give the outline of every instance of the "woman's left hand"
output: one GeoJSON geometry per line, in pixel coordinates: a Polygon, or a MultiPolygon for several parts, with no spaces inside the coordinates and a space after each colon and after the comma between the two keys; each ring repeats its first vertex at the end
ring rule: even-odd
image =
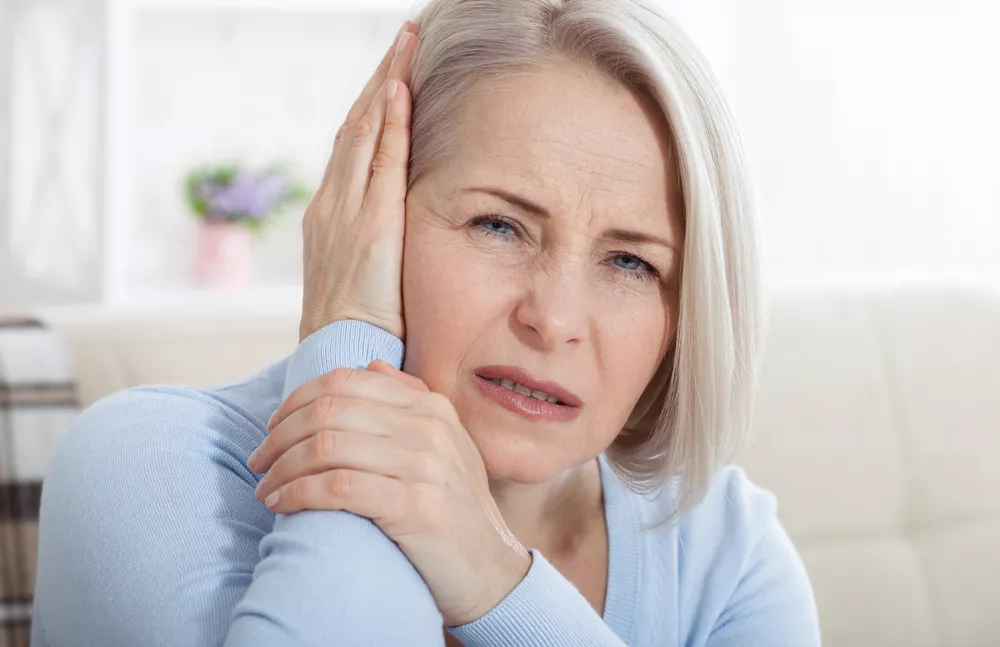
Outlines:
{"type": "Polygon", "coordinates": [[[509,532],[489,491],[487,475],[480,455],[447,397],[430,391],[422,380],[402,372],[379,360],[363,371],[341,368],[308,382],[289,395],[268,423],[269,433],[248,464],[256,473],[268,472],[258,486],[257,495],[273,512],[289,514],[303,510],[345,510],[370,519],[394,541],[424,578],[448,627],[475,621],[499,603],[523,579],[531,565],[531,556],[509,532]]]}

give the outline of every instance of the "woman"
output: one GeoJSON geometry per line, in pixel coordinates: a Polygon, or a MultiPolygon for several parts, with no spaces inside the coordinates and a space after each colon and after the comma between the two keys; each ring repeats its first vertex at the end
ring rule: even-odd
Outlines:
{"type": "Polygon", "coordinates": [[[803,566],[776,517],[774,497],[752,485],[730,461],[749,424],[759,332],[757,272],[748,182],[729,115],[701,59],[670,21],[641,0],[436,0],[402,32],[341,127],[323,182],[305,217],[305,289],[299,347],[293,355],[244,381],[209,390],[150,386],[119,393],[89,408],[62,443],[44,490],[34,640],[36,645],[229,645],[818,646],[816,610],[803,566]]]}

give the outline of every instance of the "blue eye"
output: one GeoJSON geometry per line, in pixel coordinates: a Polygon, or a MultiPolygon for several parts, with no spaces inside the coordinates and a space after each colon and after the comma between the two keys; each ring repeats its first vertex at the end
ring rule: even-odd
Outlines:
{"type": "Polygon", "coordinates": [[[502,215],[490,213],[482,215],[473,219],[469,224],[485,234],[489,237],[505,240],[509,240],[518,236],[519,230],[518,223],[502,215]]]}
{"type": "Polygon", "coordinates": [[[514,233],[510,225],[500,220],[487,220],[482,223],[482,226],[492,233],[503,235],[510,235],[514,233]]]}
{"type": "Polygon", "coordinates": [[[628,259],[627,267],[620,265],[618,266],[630,271],[635,271],[640,270],[644,262],[637,258],[633,256],[622,254],[615,257],[617,259],[628,259]]]}
{"type": "Polygon", "coordinates": [[[631,254],[623,253],[619,253],[614,257],[616,261],[623,258],[626,262],[623,264],[613,264],[618,270],[629,278],[641,281],[649,281],[657,278],[659,274],[655,267],[641,258],[631,254]]]}

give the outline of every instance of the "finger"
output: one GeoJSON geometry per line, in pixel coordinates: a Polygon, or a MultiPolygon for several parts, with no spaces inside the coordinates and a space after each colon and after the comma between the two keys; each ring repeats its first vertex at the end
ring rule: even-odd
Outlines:
{"type": "Polygon", "coordinates": [[[338,145],[346,131],[353,127],[367,109],[378,88],[383,85],[391,65],[400,36],[405,32],[412,23],[406,22],[394,38],[390,46],[384,54],[374,73],[369,79],[359,95],[349,110],[342,125],[338,131],[334,143],[334,149],[328,163],[324,177],[324,184],[335,167],[338,154],[338,145]]]}
{"type": "Polygon", "coordinates": [[[275,461],[257,487],[257,498],[262,501],[272,492],[299,478],[335,469],[351,469],[414,482],[430,482],[443,472],[434,456],[405,446],[406,434],[397,434],[394,439],[350,431],[324,430],[292,447],[275,461]]]}
{"type": "MultiPolygon", "coordinates": [[[[418,37],[414,34],[410,36],[405,34],[397,45],[396,55],[393,59],[386,80],[384,92],[377,93],[373,99],[374,104],[377,108],[376,121],[380,126],[376,140],[374,150],[378,150],[384,131],[384,123],[390,101],[389,95],[391,94],[389,84],[394,81],[409,85],[411,77],[411,67],[418,43],[418,37]]],[[[370,168],[371,156],[369,156],[369,172],[370,168]]]]}
{"type": "Polygon", "coordinates": [[[346,469],[337,469],[297,479],[272,492],[265,500],[265,504],[274,512],[288,514],[305,510],[345,510],[370,519],[378,524],[391,519],[398,519],[405,513],[408,484],[403,481],[361,471],[346,469]]]}
{"type": "Polygon", "coordinates": [[[382,360],[376,360],[369,364],[366,370],[386,375],[399,380],[412,388],[425,392],[430,391],[429,387],[421,379],[399,370],[382,360]]]}
{"type": "Polygon", "coordinates": [[[384,54],[378,67],[347,114],[346,121],[355,124],[368,109],[380,87],[383,86],[397,58],[397,51],[400,40],[406,38],[413,38],[420,26],[407,20],[395,37],[391,46],[384,54]]]}
{"type": "Polygon", "coordinates": [[[420,444],[419,434],[400,434],[400,430],[415,429],[414,414],[405,409],[374,402],[369,399],[332,397],[326,396],[291,414],[266,437],[248,461],[248,466],[256,473],[268,472],[280,457],[298,445],[327,431],[340,431],[387,438],[392,437],[402,437],[401,444],[414,448],[420,444]]]}
{"type": "Polygon", "coordinates": [[[349,153],[349,146],[342,146],[342,142],[352,140],[354,128],[369,108],[379,89],[384,86],[396,54],[397,47],[400,39],[404,33],[414,34],[418,32],[419,25],[408,20],[395,37],[391,45],[386,51],[375,72],[369,80],[349,110],[342,125],[338,130],[334,143],[334,148],[327,165],[321,186],[326,187],[338,184],[329,180],[342,177],[349,153]]]}
{"type": "Polygon", "coordinates": [[[378,150],[372,161],[370,182],[362,209],[370,217],[386,218],[390,219],[388,224],[401,224],[404,218],[410,150],[411,107],[411,96],[405,83],[397,81],[395,96],[389,103],[381,140],[378,150]]]}
{"type": "Polygon", "coordinates": [[[269,421],[267,430],[271,431],[292,413],[325,396],[366,398],[396,406],[406,407],[414,404],[417,393],[400,381],[376,372],[341,367],[311,380],[294,390],[279,406],[269,421]]]}
{"type": "Polygon", "coordinates": [[[274,413],[268,423],[268,432],[273,431],[283,420],[296,411],[323,397],[330,396],[345,398],[362,398],[378,401],[389,405],[404,407],[412,406],[415,402],[418,392],[399,381],[382,374],[368,371],[345,368],[339,368],[307,382],[295,390],[285,399],[274,413]]]}
{"type": "Polygon", "coordinates": [[[416,37],[404,34],[399,43],[386,83],[375,97],[367,113],[361,118],[353,132],[353,138],[345,168],[344,186],[346,190],[344,204],[346,212],[352,214],[359,212],[369,188],[376,163],[375,159],[384,137],[388,114],[390,87],[392,83],[402,84],[408,81],[410,65],[417,43],[416,37]]]}

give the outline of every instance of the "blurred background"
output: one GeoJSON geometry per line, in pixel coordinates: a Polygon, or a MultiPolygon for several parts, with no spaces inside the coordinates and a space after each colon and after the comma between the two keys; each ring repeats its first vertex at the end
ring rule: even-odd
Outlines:
{"type": "MultiPolygon", "coordinates": [[[[755,482],[778,495],[780,517],[808,568],[819,605],[824,644],[830,647],[996,647],[1000,641],[1000,234],[1000,0],[659,0],[707,54],[739,121],[756,179],[771,319],[751,443],[738,460],[755,482]]],[[[0,647],[28,644],[40,489],[53,449],[81,409],[118,390],[144,384],[214,385],[250,375],[296,349],[301,291],[301,215],[322,175],[337,127],[400,26],[421,4],[410,0],[0,0],[0,549],[0,647]]]]}
{"type": "MultiPolygon", "coordinates": [[[[192,171],[228,165],[248,174],[249,191],[262,191],[261,169],[282,163],[285,180],[309,191],[319,182],[336,128],[401,22],[419,3],[403,0],[1,0],[0,7],[0,295],[7,304],[93,303],[135,305],[256,301],[260,297],[294,301],[300,279],[299,219],[305,203],[292,201],[267,214],[268,226],[248,240],[205,228],[185,194],[184,181],[192,171]]],[[[966,275],[1000,283],[1000,1],[988,0],[660,0],[709,55],[738,117],[758,182],[767,275],[772,280],[966,275]]]]}

